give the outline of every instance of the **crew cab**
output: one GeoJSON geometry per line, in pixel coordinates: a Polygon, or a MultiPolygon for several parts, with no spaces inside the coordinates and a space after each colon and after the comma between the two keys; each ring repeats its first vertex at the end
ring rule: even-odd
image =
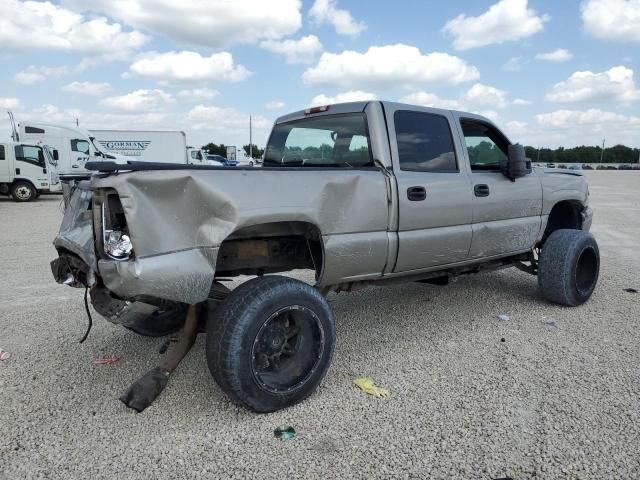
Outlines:
{"type": "Polygon", "coordinates": [[[57,281],[89,289],[95,309],[111,321],[147,335],[166,335],[184,327],[187,305],[209,305],[201,327],[207,331],[207,359],[212,375],[223,390],[238,404],[263,413],[295,404],[312,393],[327,371],[334,347],[335,319],[325,295],[361,287],[411,281],[446,284],[451,277],[514,266],[537,276],[541,295],[551,302],[577,307],[591,296],[599,275],[599,249],[589,230],[592,220],[588,187],[581,171],[532,169],[521,145],[513,144],[493,122],[477,114],[380,101],[369,101],[323,106],[295,112],[277,119],[265,149],[263,169],[156,164],[88,164],[97,174],[72,188],[63,224],[54,242],[60,256],[51,263],[57,281]],[[307,268],[315,273],[315,285],[273,274],[307,268]],[[223,281],[242,274],[254,277],[229,293],[223,286],[223,281]]]}

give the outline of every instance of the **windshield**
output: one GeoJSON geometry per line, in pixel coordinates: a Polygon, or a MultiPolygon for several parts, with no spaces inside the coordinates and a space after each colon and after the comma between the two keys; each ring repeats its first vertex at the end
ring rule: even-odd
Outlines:
{"type": "Polygon", "coordinates": [[[361,113],[340,115],[328,115],[285,123],[276,125],[273,130],[264,157],[263,166],[280,167],[292,166],[313,167],[345,167],[349,168],[373,166],[365,115],[361,113]]]}

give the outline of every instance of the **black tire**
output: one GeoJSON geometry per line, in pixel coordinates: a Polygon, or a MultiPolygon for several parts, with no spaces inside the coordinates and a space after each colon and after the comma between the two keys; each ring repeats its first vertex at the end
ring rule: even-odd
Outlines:
{"type": "Polygon", "coordinates": [[[11,190],[11,194],[13,198],[16,202],[29,202],[34,200],[38,194],[37,190],[30,182],[24,181],[18,181],[12,184],[11,190]]]}
{"type": "Polygon", "coordinates": [[[216,382],[234,403],[258,412],[272,412],[295,404],[303,400],[313,392],[326,374],[333,354],[335,342],[335,322],[332,310],[325,299],[318,290],[298,280],[279,276],[266,276],[253,279],[234,289],[209,320],[206,347],[208,366],[216,382]]]}
{"type": "Polygon", "coordinates": [[[538,283],[542,296],[551,302],[569,306],[579,306],[589,299],[595,288],[598,279],[600,262],[599,249],[595,239],[590,233],[580,230],[560,229],[553,232],[547,239],[542,247],[539,259],[538,270],[538,283]]]}

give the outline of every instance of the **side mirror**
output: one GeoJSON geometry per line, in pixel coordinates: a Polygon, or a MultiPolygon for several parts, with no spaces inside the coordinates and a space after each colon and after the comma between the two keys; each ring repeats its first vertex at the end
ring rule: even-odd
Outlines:
{"type": "Polygon", "coordinates": [[[43,165],[45,164],[45,160],[44,153],[41,148],[40,150],[39,148],[38,153],[38,159],[39,163],[43,165]]]}
{"type": "Polygon", "coordinates": [[[57,149],[54,149],[53,152],[53,159],[56,161],[60,160],[59,159],[59,154],[57,149]]]}
{"type": "Polygon", "coordinates": [[[523,146],[519,144],[508,145],[508,159],[501,167],[501,171],[505,176],[513,181],[517,178],[520,178],[530,173],[531,173],[531,161],[526,156],[525,150],[523,146]]]}

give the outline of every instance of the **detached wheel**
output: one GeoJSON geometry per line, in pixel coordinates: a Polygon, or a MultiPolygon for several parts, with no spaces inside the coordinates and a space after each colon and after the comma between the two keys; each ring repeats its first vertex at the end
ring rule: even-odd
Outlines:
{"type": "Polygon", "coordinates": [[[258,412],[271,412],[296,404],[310,395],[322,380],[330,364],[335,344],[335,320],[330,307],[319,291],[307,284],[300,281],[279,276],[268,276],[252,279],[234,290],[209,319],[207,331],[206,350],[208,365],[212,375],[222,390],[237,404],[258,412]]]}
{"type": "Polygon", "coordinates": [[[13,184],[11,188],[11,194],[13,198],[16,202],[29,202],[34,200],[37,195],[37,191],[34,186],[30,183],[25,181],[18,181],[13,184]]]}
{"type": "Polygon", "coordinates": [[[574,306],[581,305],[589,299],[595,288],[598,279],[600,262],[599,249],[595,239],[590,233],[580,230],[561,229],[554,232],[548,237],[541,250],[538,267],[538,284],[543,297],[552,302],[568,306],[574,306]]]}

